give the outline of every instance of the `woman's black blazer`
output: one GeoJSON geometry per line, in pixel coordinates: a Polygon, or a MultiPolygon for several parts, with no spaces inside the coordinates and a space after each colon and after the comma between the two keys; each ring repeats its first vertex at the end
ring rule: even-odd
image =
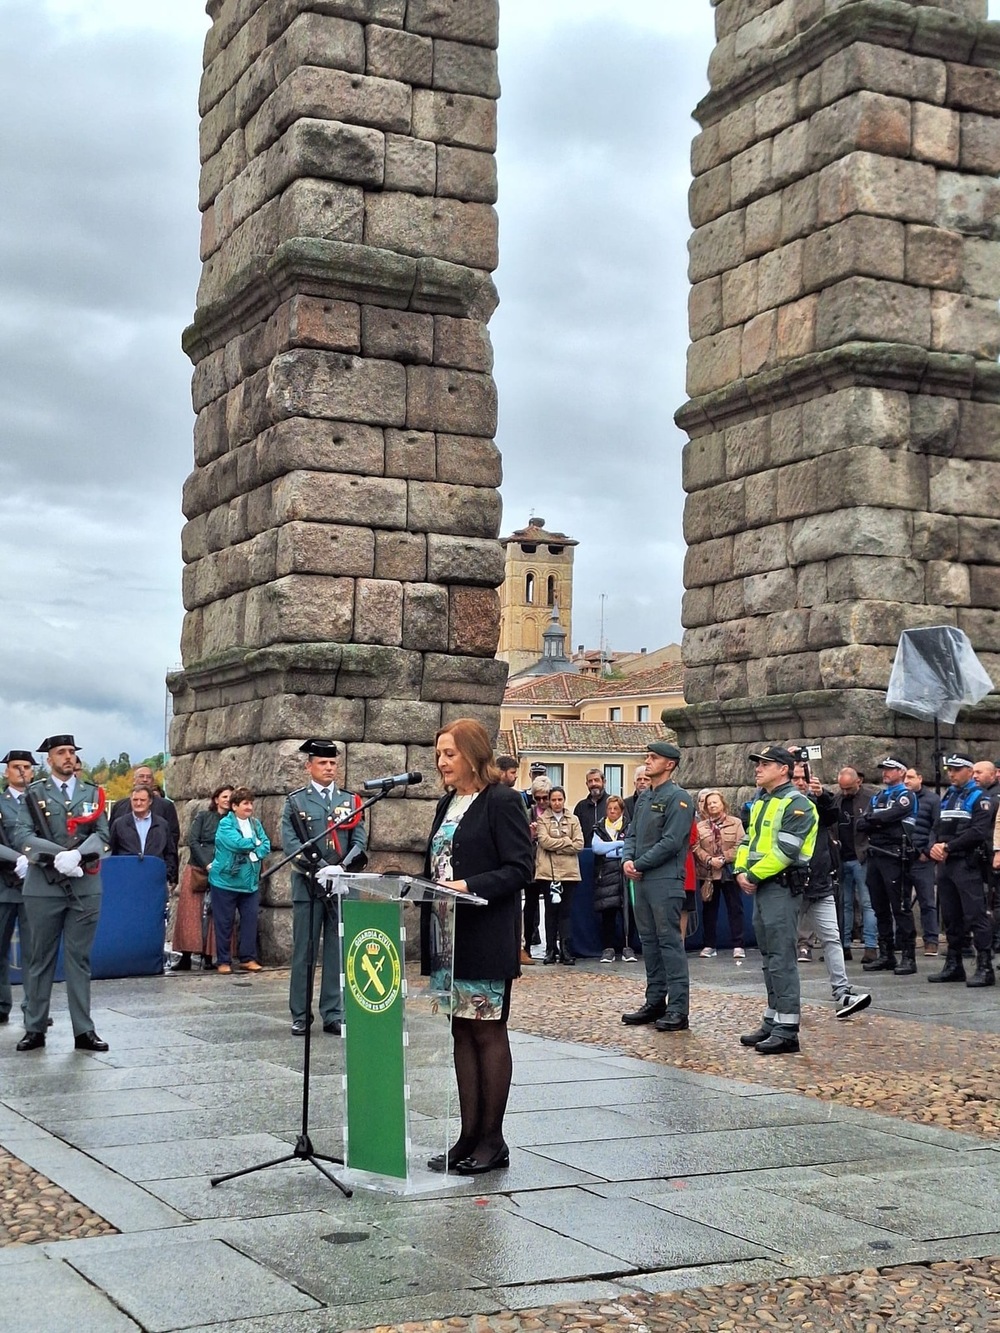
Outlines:
{"type": "MultiPolygon", "coordinates": [[[[520,793],[499,783],[486,787],[462,816],[452,844],[453,879],[465,880],[471,893],[488,900],[486,907],[456,904],[454,977],[469,980],[502,980],[520,975],[520,928],[522,888],[534,878],[534,857],[524,803],[520,793]]],[[[449,790],[437,804],[425,861],[425,875],[430,875],[430,841],[442,822],[453,795],[449,790]]],[[[421,947],[422,971],[429,972],[429,914],[424,910],[421,923],[421,947]]]]}

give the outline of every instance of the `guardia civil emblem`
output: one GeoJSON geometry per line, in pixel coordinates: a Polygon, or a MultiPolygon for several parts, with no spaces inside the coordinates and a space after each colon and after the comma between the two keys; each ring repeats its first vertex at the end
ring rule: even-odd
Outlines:
{"type": "Polygon", "coordinates": [[[379,929],[367,928],[356,935],[350,945],[345,962],[346,979],[350,992],[357,1003],[368,1012],[375,1014],[384,1012],[391,1007],[400,993],[401,981],[401,965],[398,949],[389,936],[379,929]]]}

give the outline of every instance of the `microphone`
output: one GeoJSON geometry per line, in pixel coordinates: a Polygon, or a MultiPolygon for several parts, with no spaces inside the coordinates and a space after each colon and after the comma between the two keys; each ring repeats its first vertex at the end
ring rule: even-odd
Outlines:
{"type": "Polygon", "coordinates": [[[423,774],[417,771],[366,780],[362,785],[364,790],[371,791],[386,789],[398,786],[406,786],[420,784],[423,780],[423,774]]]}

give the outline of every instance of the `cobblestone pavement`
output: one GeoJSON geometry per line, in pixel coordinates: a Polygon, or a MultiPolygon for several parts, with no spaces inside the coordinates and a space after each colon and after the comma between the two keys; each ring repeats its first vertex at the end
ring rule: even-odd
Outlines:
{"type": "MultiPolygon", "coordinates": [[[[574,968],[528,968],[514,995],[512,1026],[521,1032],[603,1048],[695,1072],[744,1081],[874,1111],[918,1123],[995,1138],[1000,1121],[996,1088],[1000,1065],[1000,1036],[956,1023],[950,1026],[885,1016],[876,1005],[845,1024],[835,1020],[830,1004],[805,1004],[801,1056],[766,1060],[738,1045],[738,1034],[757,1025],[761,1007],[749,966],[741,991],[695,981],[689,1033],[660,1035],[650,1028],[624,1028],[619,1015],[642,1000],[642,968],[574,968]]],[[[401,1333],[534,1333],[538,1330],[633,1329],[639,1333],[756,1328],[810,1330],[954,1329],[959,1333],[1000,1333],[1000,1257],[875,1269],[835,1276],[765,1280],[652,1294],[638,1291],[619,1301],[553,1305],[486,1316],[380,1326],[401,1333]]],[[[12,1155],[0,1149],[0,1247],[113,1234],[116,1229],[12,1155]]],[[[976,997],[979,1004],[996,1008],[1000,990],[976,997]]]]}

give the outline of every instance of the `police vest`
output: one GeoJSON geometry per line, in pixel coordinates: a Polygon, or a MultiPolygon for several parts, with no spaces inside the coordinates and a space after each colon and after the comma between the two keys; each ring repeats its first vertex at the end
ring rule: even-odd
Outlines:
{"type": "Polygon", "coordinates": [[[968,826],[975,806],[984,796],[982,789],[973,781],[963,788],[950,787],[942,800],[939,821],[941,832],[952,837],[956,836],[968,826]]]}
{"type": "MultiPolygon", "coordinates": [[[[748,869],[753,870],[756,865],[777,848],[776,844],[786,809],[799,796],[799,792],[782,797],[766,797],[754,802],[750,819],[748,857],[748,869]]],[[[812,822],[804,840],[798,858],[789,864],[803,864],[810,860],[814,849],[818,830],[818,816],[812,822]]],[[[777,854],[784,858],[787,854],[779,848],[777,854]]]]}

